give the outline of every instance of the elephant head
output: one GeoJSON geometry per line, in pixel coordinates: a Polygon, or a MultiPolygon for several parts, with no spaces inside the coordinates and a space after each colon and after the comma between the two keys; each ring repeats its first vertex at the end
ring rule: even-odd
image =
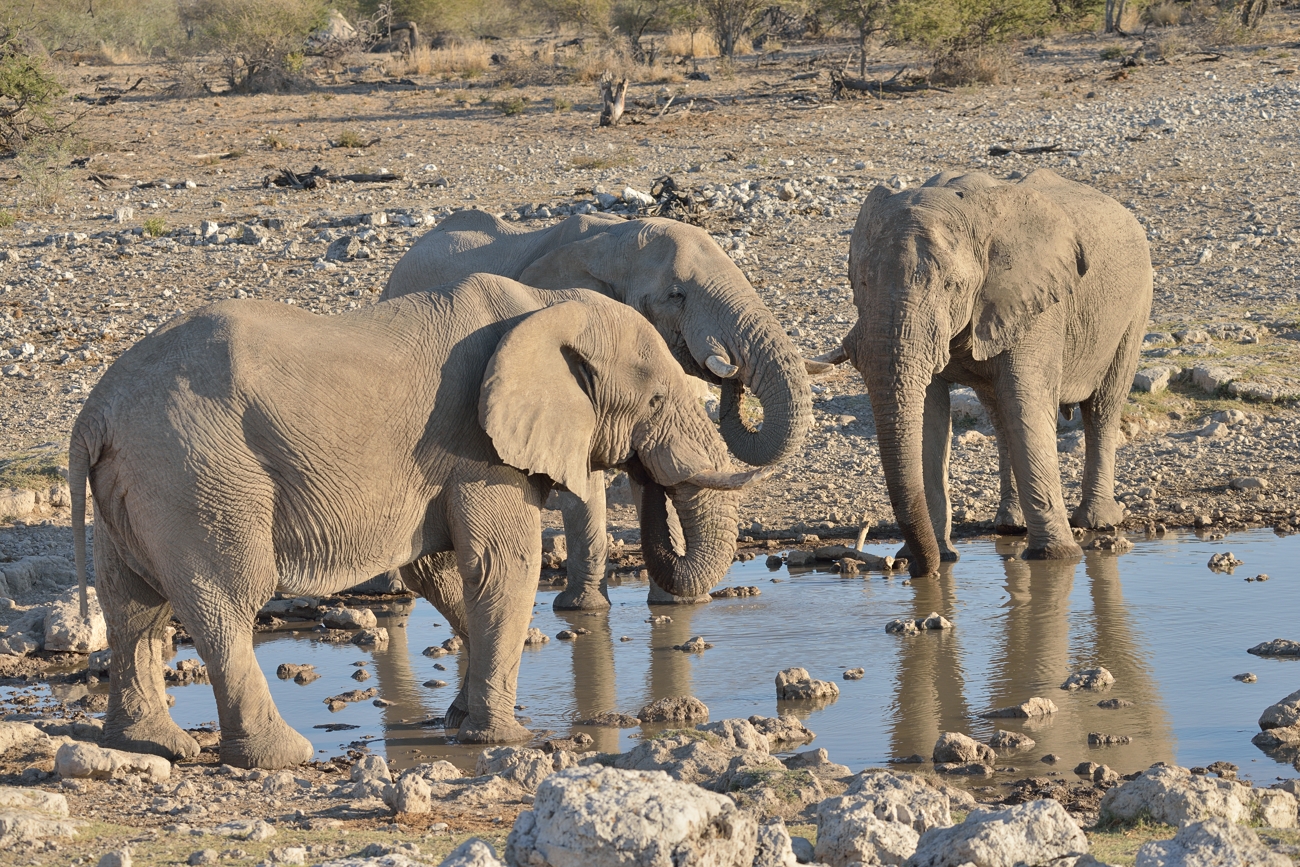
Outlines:
{"type": "Polygon", "coordinates": [[[652,218],[611,224],[590,235],[552,250],[528,266],[518,278],[525,284],[546,289],[588,288],[631,306],[653,324],[685,371],[722,386],[721,433],[734,456],[754,466],[779,462],[799,448],[811,421],[811,400],[804,360],[743,274],[705,231],[673,220],[652,218]],[[740,415],[741,397],[748,387],[764,407],[761,429],[751,428],[740,415]]]}
{"type": "Polygon", "coordinates": [[[923,409],[926,389],[954,355],[980,362],[1012,348],[1037,316],[1069,295],[1088,269],[1087,257],[1072,223],[1061,208],[1033,189],[1032,183],[1001,184],[983,175],[941,175],[916,189],[893,193],[881,185],[872,190],[860,210],[850,242],[849,269],[859,320],[842,342],[845,352],[866,381],[876,422],[883,466],[893,509],[912,555],[912,575],[934,574],[941,557],[927,509],[922,464],[923,409]]]}
{"type": "MultiPolygon", "coordinates": [[[[686,596],[704,593],[722,578],[733,559],[736,542],[736,519],[740,490],[756,473],[734,473],[724,444],[694,395],[685,375],[651,325],[628,307],[595,295],[588,300],[564,301],[529,315],[500,342],[485,372],[480,399],[480,419],[502,461],[531,473],[542,473],[584,498],[591,470],[619,466],[643,468],[654,491],[672,497],[688,544],[685,552],[648,560],[654,580],[669,593],[686,596]]],[[[666,522],[643,521],[643,547],[661,552],[668,534],[666,522]]]]}

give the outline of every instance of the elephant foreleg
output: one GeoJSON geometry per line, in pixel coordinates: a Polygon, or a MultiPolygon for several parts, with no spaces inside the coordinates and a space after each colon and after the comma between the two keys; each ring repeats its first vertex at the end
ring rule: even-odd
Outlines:
{"type": "Polygon", "coordinates": [[[1026,358],[1014,359],[999,375],[998,393],[1004,396],[1001,404],[1012,465],[1027,523],[1028,547],[1024,555],[1026,559],[1063,559],[1080,556],[1082,552],[1070,530],[1062,495],[1056,441],[1056,423],[1058,411],[1058,385],[1051,375],[1054,371],[1044,371],[1040,360],[1026,358]]]}
{"type": "MultiPolygon", "coordinates": [[[[461,638],[465,649],[461,651],[468,658],[468,649],[464,589],[454,550],[429,555],[399,569],[403,582],[426,598],[447,621],[453,633],[461,638]]],[[[444,727],[451,729],[459,728],[467,713],[466,685],[463,679],[459,692],[444,714],[444,727]]]]}
{"type": "Polygon", "coordinates": [[[1025,521],[1014,479],[1006,425],[1000,414],[997,398],[992,389],[985,387],[976,387],[975,391],[994,428],[998,453],[999,489],[999,504],[995,519],[995,532],[1004,535],[1023,535],[1026,531],[1025,521]]]}
{"type": "Polygon", "coordinates": [[[455,511],[463,521],[455,530],[455,548],[464,591],[469,658],[466,689],[467,715],[456,736],[464,743],[507,743],[527,741],[532,735],[513,717],[518,672],[540,572],[541,558],[540,508],[543,492],[539,484],[508,468],[498,468],[489,480],[459,486],[455,511]]]}
{"type": "Polygon", "coordinates": [[[104,724],[104,746],[130,751],[156,754],[172,760],[196,757],[200,751],[198,743],[172,720],[166,700],[163,671],[164,652],[168,649],[165,631],[171,620],[172,608],[142,577],[130,569],[117,555],[106,528],[96,537],[95,552],[97,583],[107,623],[109,643],[113,653],[110,674],[109,702],[104,724]]]}
{"type": "Polygon", "coordinates": [[[592,471],[588,481],[588,494],[585,500],[567,491],[560,491],[559,498],[568,552],[567,563],[567,586],[554,600],[553,607],[557,610],[602,610],[610,608],[606,570],[608,541],[606,515],[606,500],[604,470],[592,471]]]}

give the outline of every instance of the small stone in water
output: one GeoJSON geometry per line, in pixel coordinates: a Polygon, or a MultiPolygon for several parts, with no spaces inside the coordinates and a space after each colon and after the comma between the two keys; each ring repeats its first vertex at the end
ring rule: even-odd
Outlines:
{"type": "Polygon", "coordinates": [[[1113,698],[1099,701],[1096,706],[1103,709],[1121,709],[1133,706],[1133,702],[1126,699],[1118,698],[1113,698]]]}
{"type": "Polygon", "coordinates": [[[1253,673],[1246,673],[1238,674],[1233,677],[1234,680],[1244,683],[1253,683],[1257,682],[1257,676],[1253,673]]]}
{"type": "Polygon", "coordinates": [[[859,680],[865,678],[865,669],[858,667],[860,668],[851,668],[844,671],[843,676],[844,680],[859,680]]]}
{"type": "Polygon", "coordinates": [[[1231,573],[1236,566],[1242,565],[1243,561],[1238,559],[1229,551],[1215,553],[1210,559],[1208,565],[1211,571],[1231,573]]]}
{"type": "Polygon", "coordinates": [[[428,688],[440,688],[445,687],[449,684],[445,681],[439,680],[428,680],[423,685],[428,688]]]}

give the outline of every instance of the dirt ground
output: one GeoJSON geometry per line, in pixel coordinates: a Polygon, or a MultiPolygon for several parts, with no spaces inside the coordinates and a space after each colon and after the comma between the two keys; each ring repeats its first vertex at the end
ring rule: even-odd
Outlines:
{"type": "MultiPolygon", "coordinates": [[[[513,81],[510,65],[470,78],[408,75],[390,58],[360,58],[341,73],[316,73],[301,93],[172,96],[173,70],[163,66],[79,66],[61,71],[74,93],[95,97],[142,82],[110,105],[89,108],[82,124],[92,156],[65,171],[69,194],[55,209],[36,207],[10,161],[0,160],[0,181],[18,222],[0,230],[0,450],[0,487],[40,487],[56,480],[71,424],[87,393],[118,354],[175,314],[232,296],[271,299],[331,315],[374,302],[394,263],[421,234],[457,209],[477,207],[539,228],[628,188],[646,193],[667,176],[696,203],[691,215],[731,254],[806,356],[835,347],[856,320],[846,270],[848,236],[861,202],[874,184],[908,187],[946,169],[982,170],[1003,178],[1044,166],[1113,195],[1148,228],[1156,274],[1155,302],[1142,367],[1168,367],[1172,384],[1160,394],[1133,393],[1116,471],[1131,530],[1192,525],[1212,534],[1251,525],[1293,530],[1300,515],[1300,182],[1296,174],[1300,12],[1275,12],[1269,37],[1258,44],[1208,47],[1175,29],[1150,36],[1141,65],[1120,66],[1145,40],[1068,36],[1015,47],[1015,72],[1006,83],[833,101],[831,73],[848,56],[846,46],[794,46],[724,68],[711,61],[698,65],[710,80],[687,80],[691,65],[662,67],[631,84],[631,121],[600,129],[595,84],[513,81]],[[298,190],[265,183],[286,168],[303,175],[316,165],[333,175],[393,173],[398,179],[298,190]],[[325,258],[333,241],[356,237],[361,253],[340,261],[325,258]]],[[[847,365],[814,381],[814,425],[803,450],[751,495],[742,509],[742,533],[755,539],[852,536],[865,519],[879,538],[895,537],[862,378],[847,365]]],[[[997,454],[979,412],[959,400],[952,470],[956,536],[988,535],[997,505],[997,454]]],[[[132,840],[162,861],[183,860],[190,851],[230,846],[142,828],[123,807],[142,795],[99,782],[69,794],[76,815],[101,818],[100,843],[132,840]]],[[[65,509],[50,509],[0,533],[0,558],[72,553],[65,509]]],[[[363,837],[420,842],[427,857],[451,848],[449,835],[378,828],[376,817],[348,817],[328,832],[353,838],[315,842],[311,857],[354,851],[363,837]]],[[[1062,420],[1059,451],[1067,502],[1077,501],[1083,462],[1078,429],[1062,420]]],[[[872,57],[868,77],[883,80],[924,61],[900,50],[883,49],[872,57]]],[[[2,863],[94,863],[87,852],[67,850],[0,854],[2,863]]],[[[623,537],[635,535],[635,512],[615,505],[610,528],[623,537]]],[[[218,794],[211,767],[181,770],[218,794]]],[[[242,857],[261,857],[272,845],[248,846],[242,857]]]]}

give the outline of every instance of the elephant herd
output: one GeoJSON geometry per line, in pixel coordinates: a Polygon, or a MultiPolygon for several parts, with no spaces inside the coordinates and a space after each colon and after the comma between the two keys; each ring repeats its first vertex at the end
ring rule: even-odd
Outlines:
{"type": "Polygon", "coordinates": [[[464,640],[467,674],[445,722],[466,743],[519,742],[530,736],[514,717],[516,680],[541,566],[541,505],[557,487],[569,546],[569,582],[556,607],[605,608],[605,469],[625,468],[638,492],[643,554],[654,585],[681,598],[704,594],[722,578],[734,558],[739,501],[756,474],[799,450],[811,421],[810,374],[847,359],[861,372],[870,393],[888,489],[915,576],[934,576],[942,559],[955,559],[947,487],[951,383],[972,386],[994,422],[1001,464],[1000,530],[1028,532],[1027,558],[1067,558],[1080,553],[1069,528],[1113,525],[1123,514],[1112,494],[1118,424],[1151,305],[1151,268],[1144,232],[1118,202],[1041,170],[1016,183],[949,171],[910,191],[876,187],[864,202],[850,241],[849,270],[859,320],[827,361],[805,361],[740,270],[703,230],[669,220],[579,216],[530,232],[478,211],[461,211],[421,238],[394,268],[379,304],[328,319],[269,301],[227,301],[178,317],[125,352],[92,390],[72,430],[69,464],[77,570],[85,586],[86,483],[95,497],[94,565],[113,654],[104,740],[112,746],[177,758],[197,755],[199,747],[169,716],[163,678],[163,643],[173,614],[185,625],[208,669],[218,701],[222,761],[240,767],[280,768],[311,760],[312,746],[280,717],[253,653],[253,620],[274,593],[325,596],[392,569],[435,606],[464,640]],[[1087,449],[1082,503],[1066,517],[1054,440],[1058,406],[1082,408],[1087,449]],[[708,420],[690,375],[721,387],[720,424],[708,420]],[[749,425],[740,411],[746,389],[762,404],[762,426],[749,425]]]}

